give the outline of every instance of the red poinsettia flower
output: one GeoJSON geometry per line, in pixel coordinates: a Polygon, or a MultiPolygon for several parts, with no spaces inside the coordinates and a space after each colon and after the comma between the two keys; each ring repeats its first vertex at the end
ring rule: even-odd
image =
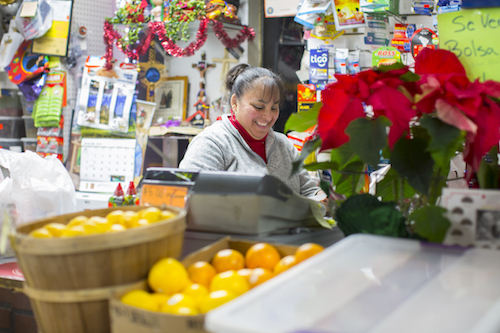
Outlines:
{"type": "Polygon", "coordinates": [[[318,132],[322,140],[322,149],[336,148],[349,141],[349,137],[345,133],[345,129],[352,120],[365,116],[364,110],[361,100],[357,97],[349,95],[345,90],[336,88],[334,85],[329,85],[323,92],[323,106],[318,117],[318,132]]]}

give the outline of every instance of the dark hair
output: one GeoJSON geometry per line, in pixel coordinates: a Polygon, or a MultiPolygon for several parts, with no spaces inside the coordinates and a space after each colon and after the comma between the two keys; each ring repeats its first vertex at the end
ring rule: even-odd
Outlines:
{"type": "Polygon", "coordinates": [[[264,86],[265,96],[263,96],[264,100],[270,99],[278,93],[279,95],[280,104],[284,98],[284,85],[282,79],[275,73],[267,69],[260,67],[254,67],[247,64],[239,64],[232,68],[227,74],[225,82],[225,87],[229,94],[229,99],[234,94],[239,100],[249,89],[253,88],[256,80],[261,79],[260,83],[264,86]]]}

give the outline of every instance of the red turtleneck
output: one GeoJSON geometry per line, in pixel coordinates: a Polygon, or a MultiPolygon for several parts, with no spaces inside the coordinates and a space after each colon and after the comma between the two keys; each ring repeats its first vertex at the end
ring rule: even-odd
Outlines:
{"type": "Polygon", "coordinates": [[[267,137],[267,135],[262,139],[259,140],[255,139],[246,131],[233,114],[229,118],[229,119],[233,125],[239,132],[250,147],[251,149],[261,157],[262,157],[267,165],[267,161],[265,149],[265,141],[267,137]]]}

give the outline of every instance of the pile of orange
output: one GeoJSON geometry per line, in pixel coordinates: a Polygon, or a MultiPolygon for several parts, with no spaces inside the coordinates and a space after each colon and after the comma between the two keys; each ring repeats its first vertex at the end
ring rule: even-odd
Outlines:
{"type": "Polygon", "coordinates": [[[293,266],[322,251],[323,247],[313,243],[306,243],[297,248],[295,254],[282,257],[275,247],[267,243],[257,243],[250,247],[245,255],[233,249],[225,249],[218,252],[212,259],[210,263],[206,261],[198,261],[186,268],[178,261],[172,258],[166,258],[159,261],[151,268],[148,277],[148,283],[153,293],[149,293],[142,290],[134,290],[124,295],[121,299],[123,303],[153,311],[157,311],[181,315],[193,315],[207,312],[231,300],[293,266]]]}
{"type": "Polygon", "coordinates": [[[144,226],[166,220],[176,216],[172,211],[162,210],[156,207],[149,207],[136,211],[131,211],[113,210],[104,217],[98,216],[87,217],[82,215],[73,218],[66,224],[53,222],[32,231],[28,236],[39,238],[61,238],[83,236],[102,233],[117,232],[133,228],[144,226]]]}

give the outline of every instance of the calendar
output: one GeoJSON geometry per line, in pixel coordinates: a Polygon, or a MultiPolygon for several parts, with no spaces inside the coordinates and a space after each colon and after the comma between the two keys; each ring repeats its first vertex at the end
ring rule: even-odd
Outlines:
{"type": "Polygon", "coordinates": [[[133,182],[135,163],[136,139],[130,139],[89,138],[83,138],[82,141],[80,161],[80,185],[79,190],[89,192],[106,192],[113,193],[119,182],[125,190],[131,180],[133,182]]]}

